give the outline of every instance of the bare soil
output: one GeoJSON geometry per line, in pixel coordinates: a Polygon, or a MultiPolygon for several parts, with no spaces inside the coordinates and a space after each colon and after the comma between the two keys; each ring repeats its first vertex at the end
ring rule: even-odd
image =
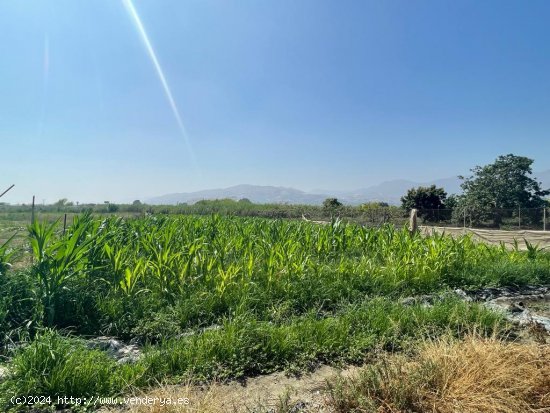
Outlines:
{"type": "MultiPolygon", "coordinates": [[[[129,411],[139,413],[189,413],[193,412],[210,413],[235,413],[239,412],[254,413],[305,412],[328,413],[333,411],[327,406],[327,383],[334,380],[338,377],[345,378],[351,377],[359,371],[359,367],[350,366],[342,370],[334,367],[324,365],[311,373],[305,374],[299,377],[287,375],[281,372],[250,378],[243,382],[234,381],[226,384],[220,384],[212,383],[202,387],[187,384],[163,386],[136,395],[136,397],[165,399],[189,398],[189,404],[185,406],[161,406],[159,402],[148,405],[125,406],[122,411],[129,411]]],[[[120,412],[121,408],[113,409],[104,408],[101,412],[120,412]]]]}

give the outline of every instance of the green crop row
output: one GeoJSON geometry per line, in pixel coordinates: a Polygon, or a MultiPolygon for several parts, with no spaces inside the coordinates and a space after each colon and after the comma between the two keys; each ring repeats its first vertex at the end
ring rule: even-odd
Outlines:
{"type": "Polygon", "coordinates": [[[454,238],[436,234],[426,236],[390,226],[372,229],[336,220],[324,226],[310,222],[212,216],[120,218],[94,218],[86,213],[75,217],[65,231],[59,223],[35,221],[28,229],[25,243],[14,250],[9,242],[0,245],[0,356],[9,360],[10,378],[1,385],[1,394],[83,395],[97,393],[107,396],[161,381],[221,379],[260,374],[281,369],[308,368],[324,362],[361,362],[376,349],[397,350],[407,348],[409,342],[448,333],[459,335],[471,329],[487,333],[503,323],[500,317],[479,305],[461,302],[447,293],[450,289],[534,283],[547,284],[550,279],[550,254],[530,244],[525,252],[477,243],[468,237],[454,238]],[[137,339],[144,347],[144,356],[138,363],[121,366],[101,351],[88,349],[80,336],[112,335],[124,340],[137,339]],[[399,304],[401,297],[432,293],[432,306],[399,304]],[[15,270],[9,263],[16,257],[30,265],[15,270]]]}
{"type": "Polygon", "coordinates": [[[64,234],[59,223],[36,222],[30,226],[28,236],[33,264],[24,271],[10,272],[7,262],[11,252],[6,246],[0,247],[0,275],[4,287],[0,299],[0,333],[4,335],[23,325],[61,327],[84,334],[113,334],[124,338],[139,337],[149,341],[217,323],[223,318],[237,314],[253,314],[257,319],[275,322],[313,310],[323,313],[335,312],[342,304],[357,302],[373,296],[397,297],[436,292],[450,288],[535,283],[547,283],[550,278],[550,254],[532,247],[528,252],[508,251],[503,247],[480,244],[467,237],[454,238],[436,234],[424,236],[388,225],[376,230],[336,220],[326,226],[308,222],[224,217],[148,217],[137,219],[110,218],[100,219],[77,215],[64,234]]]}

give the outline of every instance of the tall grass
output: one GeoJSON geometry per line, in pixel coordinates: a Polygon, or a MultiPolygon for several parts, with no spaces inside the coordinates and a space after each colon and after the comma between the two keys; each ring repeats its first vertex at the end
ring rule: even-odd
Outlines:
{"type": "Polygon", "coordinates": [[[450,288],[546,283],[550,280],[550,253],[532,248],[527,252],[480,244],[467,237],[455,239],[437,234],[424,236],[390,226],[372,229],[335,220],[328,225],[254,218],[191,217],[92,218],[89,214],[77,217],[64,232],[57,223],[33,223],[28,230],[35,263],[27,270],[0,272],[0,331],[4,354],[12,357],[13,376],[1,386],[0,392],[54,395],[65,391],[83,395],[101,391],[112,395],[125,390],[130,385],[142,386],[183,377],[192,379],[233,378],[279,370],[311,368],[322,362],[359,362],[376,349],[396,351],[407,349],[410,342],[451,332],[458,336],[475,327],[488,334],[495,325],[502,326],[500,317],[476,305],[458,301],[445,294],[450,288]],[[146,348],[145,357],[135,365],[119,366],[102,353],[85,348],[82,342],[55,332],[62,329],[73,335],[115,335],[123,339],[139,339],[146,348]],[[438,296],[431,307],[398,305],[399,297],[426,293],[438,296]],[[10,344],[28,336],[29,343],[13,353],[10,344]]]}
{"type": "MultiPolygon", "coordinates": [[[[11,395],[61,396],[86,397],[97,395],[112,396],[128,390],[132,386],[145,386],[162,382],[179,381],[183,378],[197,382],[215,379],[220,380],[267,373],[283,369],[292,370],[312,369],[321,363],[362,362],[371,351],[401,349],[419,339],[447,334],[463,335],[473,324],[487,335],[505,325],[499,316],[482,307],[450,299],[439,300],[431,308],[420,305],[405,306],[386,299],[377,299],[362,304],[345,308],[333,316],[321,318],[312,313],[291,319],[285,323],[277,325],[244,317],[225,321],[218,329],[210,329],[198,334],[166,340],[159,345],[146,347],[144,356],[137,364],[120,365],[100,351],[87,348],[82,341],[48,329],[39,333],[35,340],[16,351],[11,364],[12,376],[0,386],[0,394],[11,395]]],[[[9,399],[4,399],[0,407],[9,406],[9,399]]]]}
{"type": "MultiPolygon", "coordinates": [[[[334,313],[342,304],[358,302],[377,295],[392,297],[436,292],[450,288],[535,283],[547,283],[550,279],[550,253],[533,249],[528,252],[508,251],[502,247],[479,244],[467,237],[457,239],[437,234],[424,236],[388,225],[378,229],[371,229],[335,220],[329,225],[318,225],[308,222],[220,217],[147,217],[139,219],[108,218],[94,219],[86,215],[77,218],[63,235],[57,223],[34,223],[29,229],[29,239],[35,259],[32,271],[34,277],[32,306],[43,313],[42,325],[68,328],[87,334],[113,334],[123,337],[139,336],[145,340],[157,340],[161,336],[176,335],[191,329],[208,326],[236,314],[252,314],[256,319],[274,322],[315,310],[321,313],[334,313]]],[[[13,272],[8,278],[17,278],[13,272]]]]}
{"type": "Polygon", "coordinates": [[[425,343],[414,358],[393,355],[385,357],[350,378],[333,381],[330,388],[329,406],[334,413],[355,412],[390,413],[421,412],[445,413],[464,412],[478,413],[491,412],[511,413],[522,412],[548,412],[550,407],[550,378],[548,372],[550,356],[547,346],[503,342],[492,337],[484,338],[470,336],[461,342],[446,338],[425,343]]]}
{"type": "MultiPolygon", "coordinates": [[[[47,329],[40,332],[32,342],[18,351],[10,364],[11,376],[4,382],[0,384],[0,407],[7,407],[11,405],[10,396],[38,396],[51,397],[51,404],[56,405],[56,398],[68,396],[79,397],[88,397],[100,395],[115,395],[130,387],[134,378],[139,375],[138,366],[123,366],[119,365],[102,351],[87,348],[82,341],[74,338],[65,337],[55,331],[47,329]]],[[[17,408],[15,404],[11,407],[17,408]]]]}
{"type": "Polygon", "coordinates": [[[5,274],[11,266],[10,262],[13,257],[15,253],[14,249],[10,248],[10,244],[16,235],[15,233],[6,240],[0,243],[0,274],[5,274]]]}

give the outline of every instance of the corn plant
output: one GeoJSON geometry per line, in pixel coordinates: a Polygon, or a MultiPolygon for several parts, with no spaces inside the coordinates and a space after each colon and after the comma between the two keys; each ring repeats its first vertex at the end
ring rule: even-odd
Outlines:
{"type": "MultiPolygon", "coordinates": [[[[35,268],[50,323],[54,316],[56,298],[64,288],[69,288],[70,281],[82,276],[87,282],[104,281],[102,293],[134,299],[138,294],[153,294],[155,302],[166,302],[170,304],[200,295],[214,293],[221,309],[230,292],[235,299],[245,300],[247,291],[260,288],[270,297],[307,296],[309,291],[295,291],[303,281],[319,280],[319,291],[327,280],[348,289],[355,288],[375,294],[411,294],[430,291],[467,282],[475,282],[476,271],[485,271],[488,262],[524,264],[529,256],[539,261],[548,255],[531,246],[530,252],[510,251],[503,247],[480,244],[466,236],[456,239],[435,233],[427,236],[412,234],[405,228],[400,229],[388,224],[376,229],[363,227],[337,220],[325,225],[304,222],[212,216],[208,217],[165,217],[149,216],[138,219],[109,218],[93,220],[89,215],[77,217],[64,236],[56,234],[57,224],[34,223],[29,229],[36,263],[35,268]]],[[[345,291],[329,291],[335,300],[346,295],[345,291]]]]}
{"type": "Polygon", "coordinates": [[[16,232],[9,238],[0,245],[0,275],[5,274],[11,266],[10,260],[14,256],[15,250],[10,248],[10,244],[17,234],[16,232]]]}
{"type": "Polygon", "coordinates": [[[53,325],[58,304],[59,295],[70,279],[81,274],[86,267],[87,261],[86,254],[94,239],[87,236],[90,220],[85,217],[75,220],[70,231],[60,238],[56,238],[54,233],[58,223],[57,221],[51,224],[44,222],[34,221],[29,227],[29,233],[30,241],[36,262],[34,266],[33,271],[38,281],[40,292],[45,310],[45,320],[47,325],[53,325]]]}

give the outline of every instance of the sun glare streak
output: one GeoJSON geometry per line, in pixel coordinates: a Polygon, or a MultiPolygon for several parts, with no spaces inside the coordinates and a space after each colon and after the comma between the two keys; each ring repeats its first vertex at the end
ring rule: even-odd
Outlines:
{"type": "Polygon", "coordinates": [[[50,65],[50,56],[49,37],[46,32],[44,36],[43,55],[43,62],[42,83],[43,81],[42,90],[42,99],[40,111],[40,117],[38,125],[38,132],[39,136],[42,136],[44,131],[46,114],[46,106],[48,95],[48,88],[50,65]]]}
{"type": "Polygon", "coordinates": [[[161,66],[138,13],[133,4],[132,0],[122,0],[124,6],[134,22],[142,41],[153,64],[163,88],[166,96],[186,145],[190,156],[195,165],[195,158],[187,132],[175,101],[161,66]]]}
{"type": "Polygon", "coordinates": [[[50,60],[49,53],[49,38],[47,34],[46,33],[44,40],[44,51],[43,64],[44,76],[47,76],[49,72],[49,58],[50,60]]]}

